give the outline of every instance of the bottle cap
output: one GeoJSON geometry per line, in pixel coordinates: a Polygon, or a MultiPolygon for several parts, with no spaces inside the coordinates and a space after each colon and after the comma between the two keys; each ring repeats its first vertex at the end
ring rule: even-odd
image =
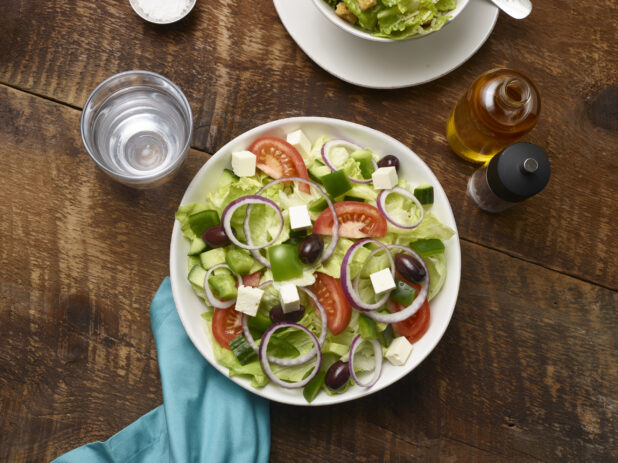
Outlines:
{"type": "Polygon", "coordinates": [[[550,164],[547,156],[541,148],[531,143],[520,142],[509,146],[492,158],[487,166],[487,181],[494,194],[504,201],[515,202],[520,202],[540,192],[548,183],[550,175],[550,164]]]}

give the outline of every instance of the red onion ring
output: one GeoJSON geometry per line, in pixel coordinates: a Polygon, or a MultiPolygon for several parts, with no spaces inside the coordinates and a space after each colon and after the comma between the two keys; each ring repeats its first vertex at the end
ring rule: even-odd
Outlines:
{"type": "Polygon", "coordinates": [[[349,356],[349,361],[348,365],[351,377],[358,386],[369,388],[375,384],[381,375],[382,363],[383,363],[382,348],[380,344],[376,339],[366,340],[372,344],[374,350],[375,362],[376,362],[373,374],[367,382],[361,382],[354,371],[354,355],[364,340],[359,333],[354,339],[350,347],[349,356]]]}
{"type": "MultiPolygon", "coordinates": [[[[317,183],[300,177],[286,177],[284,178],[276,179],[263,186],[255,195],[259,195],[269,187],[282,182],[294,181],[306,184],[315,189],[326,201],[329,208],[335,219],[333,223],[332,237],[329,245],[324,251],[319,261],[320,264],[330,258],[334,252],[338,241],[339,224],[334,206],[330,198],[317,183]]],[[[247,234],[249,218],[252,208],[250,204],[247,210],[247,212],[243,226],[248,243],[251,244],[250,233],[247,234]]],[[[256,253],[252,252],[253,257],[268,268],[270,268],[270,264],[256,249],[256,253]]]]}
{"type": "Polygon", "coordinates": [[[391,313],[369,312],[367,316],[378,322],[387,323],[394,323],[402,321],[414,315],[421,307],[427,298],[430,281],[429,272],[422,258],[413,250],[408,247],[400,245],[388,245],[388,249],[397,249],[405,252],[416,258],[425,271],[426,275],[425,279],[421,284],[421,289],[411,304],[399,312],[391,313]]]}
{"type": "MultiPolygon", "coordinates": [[[[325,341],[327,333],[327,314],[323,306],[319,302],[317,298],[313,292],[303,287],[298,287],[302,290],[311,298],[314,304],[320,312],[322,322],[320,336],[318,339],[319,348],[321,349],[325,341]]],[[[268,361],[281,366],[293,366],[305,363],[316,355],[316,347],[304,354],[292,359],[284,359],[268,355],[268,361]]],[[[252,335],[249,329],[248,322],[249,317],[244,313],[242,316],[242,325],[243,333],[249,345],[253,348],[255,352],[259,352],[259,348],[252,335]]],[[[267,281],[257,287],[261,289],[273,283],[273,281],[267,281]]]]}
{"type": "MultiPolygon", "coordinates": [[[[232,306],[236,303],[236,299],[225,301],[216,298],[210,289],[210,285],[208,283],[208,279],[211,273],[215,270],[219,268],[227,268],[234,276],[234,273],[228,265],[224,264],[217,264],[209,269],[206,273],[204,284],[204,288],[206,295],[207,300],[210,305],[216,308],[222,309],[226,309],[232,306]]],[[[242,278],[238,275],[236,275],[238,282],[239,287],[242,283],[242,278]]]]}
{"type": "Polygon", "coordinates": [[[361,299],[360,295],[350,279],[349,266],[354,254],[360,246],[369,243],[373,243],[377,245],[386,252],[390,264],[391,274],[394,278],[395,268],[394,261],[391,253],[387,246],[379,241],[370,238],[366,238],[359,241],[352,245],[345,254],[341,267],[341,276],[342,288],[345,296],[353,307],[361,311],[368,312],[376,310],[383,306],[389,297],[389,293],[384,294],[378,301],[372,304],[368,304],[361,299]]]}
{"type": "MultiPolygon", "coordinates": [[[[282,213],[279,207],[272,200],[255,195],[248,195],[233,201],[227,205],[222,214],[221,221],[225,230],[226,234],[232,243],[245,250],[258,250],[272,245],[279,237],[283,228],[284,222],[282,213]],[[239,208],[245,205],[250,205],[252,204],[264,204],[270,206],[278,213],[281,220],[281,225],[277,234],[271,241],[263,245],[255,246],[251,244],[244,244],[237,239],[234,234],[231,225],[231,220],[234,212],[239,208]]],[[[248,243],[251,241],[247,239],[248,243]]]]}
{"type": "MultiPolygon", "coordinates": [[[[329,156],[331,149],[337,146],[342,146],[349,149],[356,150],[362,149],[362,147],[356,144],[343,139],[337,139],[333,140],[330,140],[325,143],[324,144],[321,149],[321,156],[325,164],[332,172],[337,170],[334,166],[330,161],[329,156]]],[[[372,179],[356,179],[352,177],[347,177],[351,182],[359,184],[368,184],[372,182],[372,179]]],[[[377,168],[377,164],[373,160],[374,168],[377,168]]]]}
{"type": "Polygon", "coordinates": [[[388,222],[399,228],[406,229],[412,229],[420,225],[424,217],[424,208],[420,202],[413,193],[401,187],[395,187],[391,189],[380,191],[377,198],[377,207],[388,222]],[[414,202],[421,212],[419,221],[412,225],[403,225],[395,221],[391,218],[386,210],[386,206],[385,202],[387,197],[393,193],[397,193],[410,199],[414,202]]]}
{"type": "Polygon", "coordinates": [[[318,340],[314,334],[308,329],[302,325],[296,323],[282,322],[273,325],[267,329],[262,338],[259,350],[259,358],[262,369],[270,381],[284,388],[290,389],[301,388],[310,382],[319,372],[322,360],[322,354],[320,349],[318,340]],[[308,334],[314,343],[317,356],[315,367],[307,377],[302,380],[295,383],[284,382],[275,375],[270,366],[267,353],[267,346],[274,332],[280,329],[289,327],[297,328],[308,334]]]}

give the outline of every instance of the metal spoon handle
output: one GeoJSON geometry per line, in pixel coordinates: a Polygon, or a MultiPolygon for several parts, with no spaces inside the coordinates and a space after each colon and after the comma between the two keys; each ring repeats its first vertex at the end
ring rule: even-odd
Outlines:
{"type": "Polygon", "coordinates": [[[532,10],[532,4],[530,0],[491,0],[495,5],[507,14],[512,17],[516,19],[522,19],[528,16],[532,10]]]}

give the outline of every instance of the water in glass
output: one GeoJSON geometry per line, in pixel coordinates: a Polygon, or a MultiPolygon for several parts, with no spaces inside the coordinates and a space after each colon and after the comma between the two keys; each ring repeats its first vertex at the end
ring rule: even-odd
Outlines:
{"type": "Polygon", "coordinates": [[[93,122],[94,143],[101,157],[102,162],[118,173],[131,176],[149,176],[165,170],[182,154],[183,146],[188,135],[181,107],[175,99],[155,88],[148,86],[138,86],[119,91],[105,101],[93,122]]]}

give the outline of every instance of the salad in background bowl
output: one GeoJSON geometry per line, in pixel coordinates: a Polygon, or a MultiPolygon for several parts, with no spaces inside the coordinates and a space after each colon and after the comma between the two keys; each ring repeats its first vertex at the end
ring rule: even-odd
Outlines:
{"type": "Polygon", "coordinates": [[[390,42],[423,37],[440,30],[461,13],[469,0],[313,0],[315,5],[321,13],[334,24],[351,34],[369,40],[380,42],[390,42]]]}
{"type": "Polygon", "coordinates": [[[213,366],[246,389],[271,400],[298,405],[325,405],[354,399],[384,388],[411,372],[433,349],[445,331],[454,310],[460,280],[460,252],[455,223],[446,195],[432,172],[411,150],[387,135],[353,123],[327,118],[306,117],[277,120],[244,133],[224,146],[201,169],[190,184],[179,207],[172,236],[170,259],[172,288],[179,316],[192,342],[213,366]]]}

